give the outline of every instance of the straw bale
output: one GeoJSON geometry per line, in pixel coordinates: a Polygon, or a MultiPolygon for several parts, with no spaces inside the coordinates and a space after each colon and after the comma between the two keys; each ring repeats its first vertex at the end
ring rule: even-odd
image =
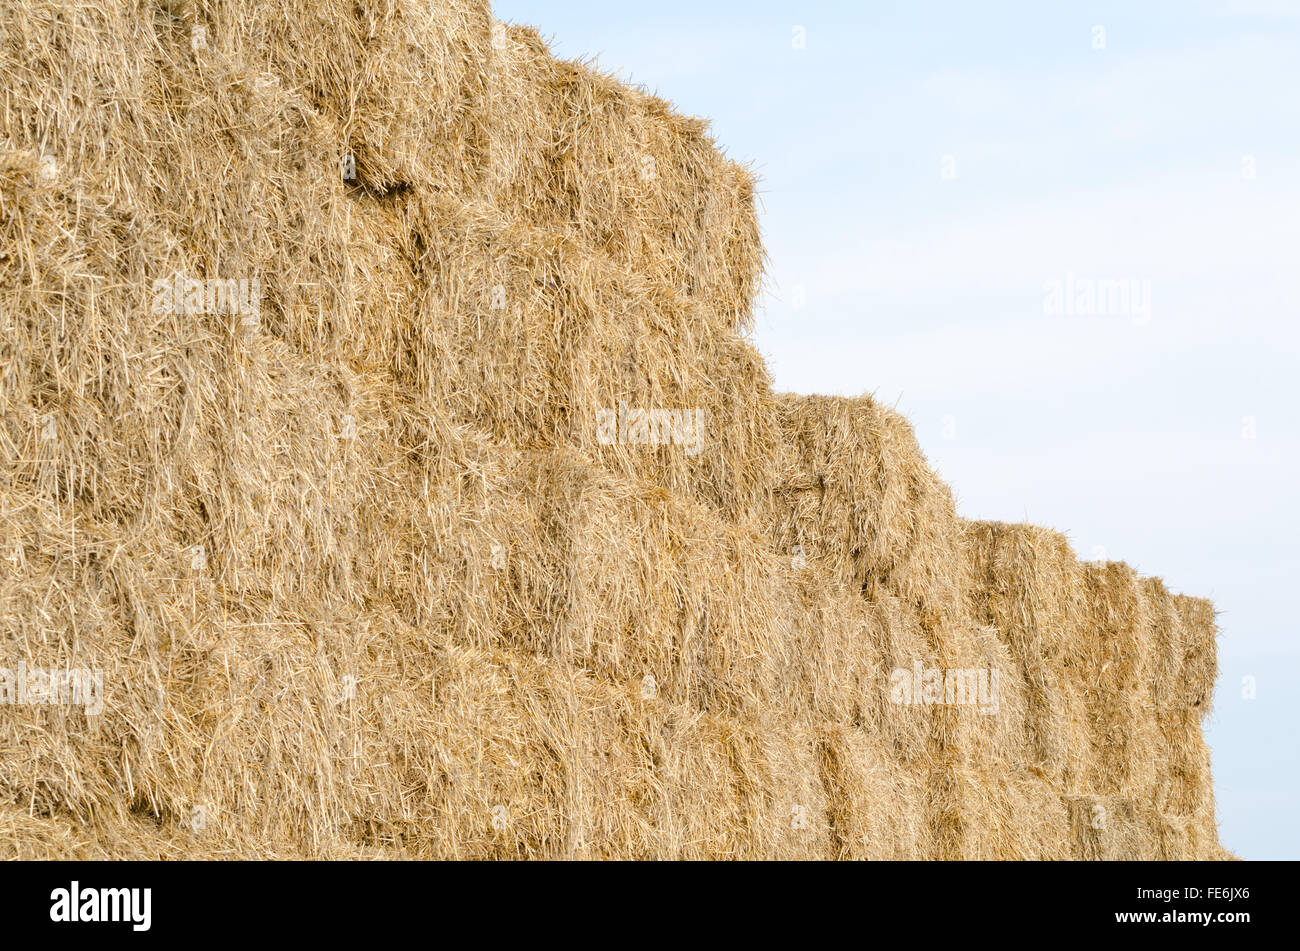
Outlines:
{"type": "Polygon", "coordinates": [[[1161,845],[1155,833],[1153,810],[1139,801],[1123,797],[1069,796],[1064,800],[1068,809],[1073,848],[1070,857],[1083,860],[1149,860],[1161,858],[1161,845]]]}
{"type": "Polygon", "coordinates": [[[403,382],[450,406],[457,419],[486,431],[496,440],[518,447],[575,446],[616,473],[653,480],[675,494],[699,497],[740,521],[765,511],[773,478],[771,462],[780,438],[766,368],[752,346],[729,329],[712,327],[676,288],[624,268],[566,232],[505,221],[488,206],[438,203],[408,208],[398,232],[439,236],[426,248],[417,278],[427,289],[418,306],[367,333],[378,359],[389,363],[403,382]],[[639,433],[629,413],[675,412],[683,428],[668,431],[645,425],[639,433]],[[602,412],[615,424],[602,431],[602,412]]]}
{"type": "Polygon", "coordinates": [[[865,396],[858,399],[780,395],[780,422],[789,444],[792,464],[777,488],[772,541],[782,551],[800,544],[805,550],[825,552],[840,579],[871,597],[888,592],[918,605],[931,628],[940,617],[961,614],[962,565],[952,493],[927,465],[908,421],[865,396]]]}
{"type": "Polygon", "coordinates": [[[1198,710],[1202,716],[1211,712],[1214,686],[1218,676],[1217,637],[1219,630],[1213,605],[1209,600],[1185,595],[1176,595],[1173,600],[1182,623],[1184,652],[1182,677],[1184,681],[1183,702],[1198,710]]]}
{"type": "Polygon", "coordinates": [[[886,860],[936,857],[927,822],[925,785],[916,771],[906,768],[887,753],[882,753],[870,733],[859,729],[841,727],[824,729],[817,742],[817,767],[827,797],[826,807],[829,826],[829,858],[886,860]]]}
{"type": "Polygon", "coordinates": [[[754,200],[754,175],[723,156],[707,133],[706,121],[681,115],[670,104],[586,64],[552,58],[539,34],[529,27],[500,26],[495,35],[490,79],[491,165],[489,178],[497,203],[541,225],[562,227],[602,254],[679,292],[701,308],[698,320],[713,330],[749,327],[763,258],[754,200]]]}
{"type": "Polygon", "coordinates": [[[1076,647],[1082,664],[1085,707],[1091,732],[1092,758],[1088,786],[1106,795],[1147,795],[1154,784],[1155,744],[1154,700],[1151,695],[1152,645],[1143,632],[1144,621],[1137,574],[1122,562],[1084,564],[1084,633],[1076,647]]]}
{"type": "Polygon", "coordinates": [[[967,522],[966,535],[972,570],[972,610],[976,617],[993,627],[1006,642],[1027,688],[1026,744],[1031,770],[1067,788],[1079,787],[1089,759],[1089,736],[1074,652],[1082,637],[1083,586],[1081,569],[1067,540],[1057,532],[1033,526],[991,522],[967,522]]]}

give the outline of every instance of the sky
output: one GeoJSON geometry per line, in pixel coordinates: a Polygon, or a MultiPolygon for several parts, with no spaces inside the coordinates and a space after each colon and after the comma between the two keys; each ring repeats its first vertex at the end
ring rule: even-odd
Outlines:
{"type": "Polygon", "coordinates": [[[1221,676],[1205,731],[1212,750],[1221,841],[1243,859],[1299,858],[1300,641],[1295,637],[1300,505],[1294,491],[1300,455],[1300,0],[1208,0],[1042,3],[702,0],[634,4],[564,0],[494,0],[498,19],[537,26],[563,58],[586,58],[706,119],[727,155],[755,168],[769,269],[753,336],[781,391],[875,396],[909,416],[931,465],[951,484],[964,517],[1034,522],[1066,532],[1081,557],[1123,560],[1183,593],[1213,598],[1219,613],[1221,676]]]}

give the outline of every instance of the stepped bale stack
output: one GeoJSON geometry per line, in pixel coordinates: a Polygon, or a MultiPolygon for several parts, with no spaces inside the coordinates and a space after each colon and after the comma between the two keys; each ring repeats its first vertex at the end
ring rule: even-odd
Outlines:
{"type": "Polygon", "coordinates": [[[0,13],[0,702],[0,856],[50,858],[1219,858],[1208,753],[1200,731],[1216,678],[1214,609],[1117,564],[1083,564],[1052,530],[963,521],[902,417],[871,400],[779,395],[746,336],[763,263],[751,173],[718,150],[703,123],[586,65],[555,59],[534,30],[496,23],[485,0],[22,0],[0,13]],[[42,670],[97,674],[103,689],[48,704],[42,670]]]}

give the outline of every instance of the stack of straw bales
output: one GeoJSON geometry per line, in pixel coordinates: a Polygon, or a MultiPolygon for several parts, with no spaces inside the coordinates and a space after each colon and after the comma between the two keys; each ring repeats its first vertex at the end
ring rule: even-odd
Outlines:
{"type": "Polygon", "coordinates": [[[0,681],[0,855],[30,857],[1122,858],[1219,856],[1207,752],[1200,731],[1216,676],[1214,609],[1117,564],[1079,564],[1062,536],[1036,527],[963,522],[904,419],[870,400],[777,395],[746,334],[763,264],[751,174],[718,151],[701,122],[584,64],[556,60],[533,30],[496,23],[485,0],[327,0],[304,7],[256,0],[26,0],[0,17],[0,669],[92,670],[102,677],[102,702],[33,703],[0,681]],[[996,712],[948,702],[897,703],[896,671],[996,670],[996,712]]]}

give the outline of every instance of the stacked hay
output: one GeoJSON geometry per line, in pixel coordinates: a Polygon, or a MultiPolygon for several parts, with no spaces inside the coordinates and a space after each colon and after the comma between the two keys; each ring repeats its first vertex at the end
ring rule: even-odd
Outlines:
{"type": "Polygon", "coordinates": [[[970,559],[977,584],[972,593],[972,609],[1004,633],[1029,686],[1030,713],[1025,741],[1032,758],[1031,769],[1065,791],[1076,857],[1201,858],[1217,856],[1208,750],[1200,730],[1203,711],[1192,698],[1205,696],[1199,678],[1214,665],[1215,631],[1212,608],[1205,600],[1171,596],[1159,579],[1141,579],[1125,564],[1078,563],[1063,535],[1033,526],[975,522],[968,525],[970,559]]]}
{"type": "Polygon", "coordinates": [[[967,541],[950,492],[925,461],[908,421],[870,399],[787,396],[780,397],[779,417],[786,440],[784,469],[775,494],[770,536],[778,550],[802,550],[818,561],[820,568],[870,605],[890,606],[887,630],[878,637],[888,651],[885,670],[921,668],[949,671],[998,671],[996,710],[983,711],[979,705],[891,706],[882,719],[905,718],[915,731],[894,752],[920,758],[926,793],[925,816],[935,856],[944,857],[1050,858],[1064,850],[1064,810],[1058,795],[1033,772],[1024,735],[1027,720],[1041,717],[1041,677],[1014,662],[1019,644],[1003,635],[1009,626],[973,610],[968,602],[980,585],[967,561],[967,541]]]}
{"type": "Polygon", "coordinates": [[[1213,608],[1116,565],[1082,566],[1053,532],[963,522],[904,419],[871,401],[774,395],[763,362],[745,338],[762,264],[751,174],[719,153],[701,122],[582,64],[555,60],[533,30],[496,24],[482,0],[332,0],[303,9],[262,1],[49,3],[6,9],[0,30],[0,669],[95,671],[101,703],[38,703],[0,682],[0,855],[30,857],[241,857],[1028,858],[1218,856],[1208,762],[1199,727],[1215,680],[1213,608]],[[943,681],[898,691],[899,674],[997,671],[995,704],[958,703],[943,681]]]}

